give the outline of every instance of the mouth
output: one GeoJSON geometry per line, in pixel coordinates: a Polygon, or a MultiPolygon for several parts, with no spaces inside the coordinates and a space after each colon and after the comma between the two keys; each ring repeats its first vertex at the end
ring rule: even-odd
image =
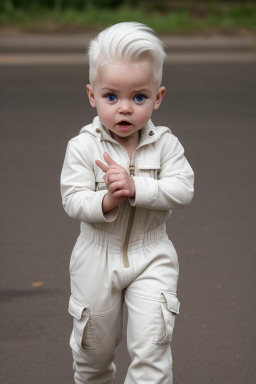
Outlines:
{"type": "Polygon", "coordinates": [[[117,125],[119,130],[123,132],[128,131],[130,128],[132,124],[130,122],[126,121],[120,121],[117,125]]]}

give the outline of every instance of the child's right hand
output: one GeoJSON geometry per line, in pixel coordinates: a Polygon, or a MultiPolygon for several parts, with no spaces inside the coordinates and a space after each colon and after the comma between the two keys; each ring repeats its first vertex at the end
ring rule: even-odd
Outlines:
{"type": "MultiPolygon", "coordinates": [[[[109,174],[118,175],[116,179],[120,179],[122,173],[127,173],[124,168],[119,165],[106,153],[104,153],[104,158],[108,165],[107,165],[100,161],[96,159],[96,164],[101,168],[103,172],[108,173],[108,177],[104,176],[104,180],[108,188],[108,192],[103,199],[102,206],[103,214],[115,208],[124,202],[131,193],[130,189],[119,189],[117,183],[111,182],[109,180],[109,174]]],[[[128,188],[130,187],[128,184],[128,188]]]]}

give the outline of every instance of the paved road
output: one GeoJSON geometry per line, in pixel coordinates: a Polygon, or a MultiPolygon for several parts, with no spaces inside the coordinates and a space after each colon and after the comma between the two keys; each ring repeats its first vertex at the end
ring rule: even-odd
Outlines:
{"type": "MultiPolygon", "coordinates": [[[[179,298],[182,304],[181,313],[177,320],[173,344],[175,384],[230,384],[239,383],[254,384],[256,379],[254,359],[255,349],[255,248],[252,243],[255,236],[255,164],[254,160],[256,132],[256,70],[255,63],[187,63],[166,64],[165,72],[166,96],[160,111],[154,117],[156,123],[169,125],[185,146],[187,156],[196,173],[196,194],[191,207],[174,213],[168,225],[168,232],[179,253],[181,272],[179,287],[179,298]]],[[[6,384],[33,384],[37,383],[72,384],[72,362],[68,342],[72,321],[67,312],[69,293],[68,262],[80,225],[66,216],[61,205],[59,189],[59,176],[68,139],[77,134],[81,126],[90,121],[94,115],[86,100],[85,87],[88,67],[78,65],[37,65],[1,66],[0,76],[1,80],[1,219],[1,264],[0,297],[1,305],[0,334],[1,367],[0,382],[6,384]]],[[[125,337],[117,352],[118,373],[114,384],[123,384],[129,359],[125,347],[125,337]]]]}

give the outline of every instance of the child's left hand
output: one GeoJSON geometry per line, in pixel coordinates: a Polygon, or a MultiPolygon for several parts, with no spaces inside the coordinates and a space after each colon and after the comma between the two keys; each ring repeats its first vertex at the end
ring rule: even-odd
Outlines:
{"type": "Polygon", "coordinates": [[[122,166],[118,165],[110,156],[106,151],[103,155],[105,161],[108,165],[105,164],[99,160],[95,161],[97,165],[101,168],[103,172],[105,172],[104,178],[103,178],[106,185],[113,195],[113,197],[118,198],[122,196],[122,191],[124,190],[129,191],[129,197],[133,197],[135,193],[135,185],[133,179],[122,166]]]}

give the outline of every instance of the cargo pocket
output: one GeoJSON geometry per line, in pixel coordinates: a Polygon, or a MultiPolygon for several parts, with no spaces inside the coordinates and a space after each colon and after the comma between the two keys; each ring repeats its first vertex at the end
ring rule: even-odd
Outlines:
{"type": "Polygon", "coordinates": [[[179,312],[180,303],[177,298],[173,294],[166,292],[162,292],[161,295],[161,303],[160,301],[161,309],[160,308],[161,315],[161,319],[160,323],[158,339],[157,343],[163,345],[161,344],[166,344],[171,342],[175,321],[176,314],[180,313],[179,312]]]}
{"type": "Polygon", "coordinates": [[[98,348],[94,330],[93,322],[90,316],[90,309],[89,305],[83,305],[78,302],[71,296],[70,298],[68,311],[73,317],[73,327],[74,337],[77,344],[80,348],[87,350],[94,350],[98,348]]]}

